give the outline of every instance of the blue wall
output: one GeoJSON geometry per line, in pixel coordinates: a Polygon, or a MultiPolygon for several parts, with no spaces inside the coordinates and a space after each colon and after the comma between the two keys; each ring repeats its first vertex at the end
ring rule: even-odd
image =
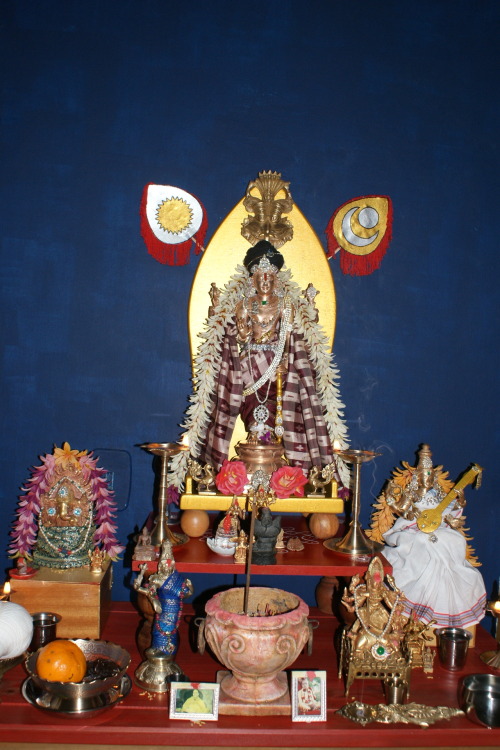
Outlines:
{"type": "MultiPolygon", "coordinates": [[[[279,170],[291,183],[293,197],[321,237],[331,212],[348,199],[363,194],[388,194],[394,201],[394,238],[381,268],[368,278],[347,277],[332,263],[338,298],[338,320],[335,347],[352,446],[382,449],[383,455],[362,474],[363,519],[392,469],[404,459],[412,462],[419,443],[428,442],[453,479],[474,460],[486,468],[482,490],[468,493],[467,517],[489,592],[498,578],[496,468],[499,451],[497,420],[498,264],[494,192],[498,175],[496,85],[498,2],[485,0],[356,3],[316,0],[246,5],[223,1],[179,3],[157,0],[44,0],[4,0],[1,6],[1,295],[4,320],[1,331],[0,569],[11,567],[5,551],[19,491],[39,457],[64,441],[79,449],[97,449],[116,470],[119,534],[124,542],[152,508],[153,475],[151,458],[136,446],[143,441],[176,440],[191,383],[186,323],[187,298],[198,258],[180,269],[161,266],[147,252],[140,235],[138,211],[142,188],[148,182],[175,184],[197,195],[206,206],[212,232],[242,195],[248,181],[263,169],[279,170]]],[[[128,567],[117,565],[114,598],[129,598],[128,567]]]]}

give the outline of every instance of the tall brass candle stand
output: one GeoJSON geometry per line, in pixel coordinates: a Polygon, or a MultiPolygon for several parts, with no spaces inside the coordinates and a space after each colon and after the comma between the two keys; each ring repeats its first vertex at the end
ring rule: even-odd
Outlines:
{"type": "Polygon", "coordinates": [[[500,600],[495,601],[488,601],[486,607],[487,611],[491,612],[496,619],[496,630],[495,635],[498,645],[496,650],[491,650],[484,652],[480,655],[481,660],[490,667],[496,670],[500,670],[500,600]]]}
{"type": "Polygon", "coordinates": [[[367,537],[363,531],[359,521],[360,507],[360,473],[362,464],[370,461],[381,454],[373,451],[363,450],[346,449],[333,451],[347,463],[352,464],[354,468],[353,486],[352,517],[348,531],[342,539],[329,539],[323,543],[325,547],[333,551],[353,556],[373,555],[382,549],[383,545],[378,544],[367,537]]]}
{"type": "Polygon", "coordinates": [[[160,457],[161,461],[161,468],[160,481],[157,504],[158,511],[151,534],[151,544],[159,548],[165,539],[169,539],[173,546],[177,546],[189,542],[189,537],[182,533],[173,532],[168,526],[167,509],[168,469],[169,459],[180,452],[189,450],[189,447],[181,444],[173,443],[147,443],[140,446],[154,455],[160,457]]]}

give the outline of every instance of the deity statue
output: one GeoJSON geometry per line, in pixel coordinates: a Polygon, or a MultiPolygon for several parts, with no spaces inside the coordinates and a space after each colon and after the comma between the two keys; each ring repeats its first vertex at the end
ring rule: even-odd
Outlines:
{"type": "Polygon", "coordinates": [[[419,451],[417,467],[412,467],[403,461],[404,470],[397,468],[377,502],[370,535],[374,539],[385,543],[382,553],[392,566],[395,582],[405,595],[405,613],[408,618],[413,610],[422,622],[429,624],[433,621],[440,627],[467,627],[478,623],[485,615],[486,593],[484,583],[465,535],[463,510],[465,503],[463,491],[469,475],[476,476],[473,468],[454,486],[441,466],[434,467],[430,447],[424,444],[419,451]],[[434,525],[428,524],[427,520],[438,514],[434,525]]]}
{"type": "Polygon", "coordinates": [[[89,479],[84,477],[77,467],[59,467],[55,470],[52,486],[42,495],[39,519],[38,537],[33,558],[36,566],[57,567],[80,567],[88,562],[90,553],[93,549],[93,536],[95,532],[95,526],[93,521],[92,490],[89,479]]]}
{"type": "Polygon", "coordinates": [[[88,552],[90,572],[93,573],[98,574],[102,573],[105,559],[105,554],[103,550],[96,547],[94,550],[88,552]]]}
{"type": "Polygon", "coordinates": [[[242,529],[236,539],[237,543],[235,548],[234,557],[234,562],[238,564],[245,564],[246,562],[248,547],[248,538],[246,533],[242,529]]]}
{"type": "Polygon", "coordinates": [[[193,593],[193,587],[191,581],[183,577],[175,568],[175,562],[170,541],[167,539],[162,543],[157,572],[151,575],[143,586],[144,576],[148,566],[145,562],[140,567],[140,572],[133,585],[135,590],[145,594],[153,607],[155,614],[152,632],[151,648],[160,651],[173,658],[177,652],[178,644],[178,627],[182,611],[182,604],[184,599],[193,593]]]}
{"type": "Polygon", "coordinates": [[[156,547],[152,544],[151,533],[145,525],[139,535],[138,535],[136,544],[133,553],[133,559],[141,561],[154,560],[156,559],[156,547]]]}
{"type": "Polygon", "coordinates": [[[20,497],[17,519],[12,535],[14,539],[9,551],[12,556],[33,560],[34,566],[66,569],[83,567],[89,565],[89,558],[96,549],[103,560],[107,557],[114,560],[123,549],[115,537],[115,505],[112,492],[107,483],[105,470],[97,465],[97,459],[89,452],[72,449],[66,441],[61,448],[55,447],[53,453],[41,457],[42,465],[34,469],[31,478],[24,489],[26,494],[20,497]]]}
{"type": "Polygon", "coordinates": [[[388,586],[384,583],[384,572],[382,563],[379,557],[375,555],[369,566],[363,584],[359,575],[353,576],[348,590],[344,594],[342,601],[348,612],[355,612],[356,619],[347,634],[351,642],[351,649],[355,658],[361,658],[366,651],[377,661],[384,661],[392,654],[397,654],[403,635],[403,624],[401,617],[403,596],[396,586],[391,576],[387,576],[388,586]]]}
{"type": "MultiPolygon", "coordinates": [[[[223,330],[218,327],[214,331],[214,357],[220,356],[220,365],[206,389],[210,394],[203,404],[205,410],[203,419],[188,421],[188,442],[197,461],[210,464],[218,470],[228,456],[229,446],[237,416],[241,415],[250,439],[267,442],[283,441],[283,451],[289,463],[309,470],[313,465],[324,466],[335,462],[332,447],[334,437],[340,436],[338,415],[333,413],[333,405],[336,399],[334,380],[330,375],[330,359],[321,352],[320,339],[315,338],[317,311],[292,283],[288,272],[281,276],[285,258],[266,240],[261,240],[247,251],[244,261],[245,271],[230,298],[221,295],[219,305],[227,310],[229,304],[235,304],[223,330]]],[[[191,399],[196,402],[204,390],[203,385],[191,399]]]]}
{"type": "MultiPolygon", "coordinates": [[[[190,454],[174,456],[171,465],[170,482],[181,489],[191,462],[212,466],[217,475],[229,454],[237,420],[241,419],[247,434],[246,441],[240,439],[235,451],[247,467],[250,476],[259,470],[270,475],[285,462],[308,473],[311,468],[333,466],[331,478],[344,488],[349,484],[349,469],[332,448],[347,448],[347,432],[337,386],[338,372],[333,362],[326,331],[331,327],[331,321],[323,321],[323,331],[316,302],[318,291],[311,282],[298,286],[285,262],[286,253],[278,249],[294,238],[294,229],[286,214],[292,211],[293,203],[288,184],[279,173],[259,172],[258,178],[249,183],[243,206],[252,215],[243,220],[241,233],[251,245],[233,274],[220,289],[212,282],[209,291],[208,317],[203,327],[191,324],[192,330],[201,340],[193,360],[193,379],[196,385],[187,411],[182,441],[190,447],[190,454]]],[[[323,262],[322,251],[311,237],[311,257],[323,262]]],[[[196,297],[190,304],[199,320],[199,301],[196,297]]],[[[297,226],[302,227],[303,220],[297,212],[297,226]]],[[[325,278],[325,291],[334,285],[325,278]]],[[[207,288],[200,278],[196,288],[207,288]]],[[[297,235],[297,247],[302,241],[302,234],[297,235]]],[[[289,256],[297,258],[295,246],[289,256]]],[[[315,268],[313,274],[316,285],[318,281],[315,268]]]]}
{"type": "Polygon", "coordinates": [[[216,541],[223,537],[231,540],[239,535],[240,527],[240,522],[245,518],[245,512],[239,505],[237,498],[234,497],[228,510],[218,525],[216,532],[216,541]]]}
{"type": "Polygon", "coordinates": [[[281,520],[279,516],[273,517],[268,507],[264,506],[260,511],[260,515],[256,517],[254,530],[255,540],[253,547],[252,563],[259,565],[271,565],[276,563],[276,552],[275,547],[277,538],[281,528],[281,520]]]}

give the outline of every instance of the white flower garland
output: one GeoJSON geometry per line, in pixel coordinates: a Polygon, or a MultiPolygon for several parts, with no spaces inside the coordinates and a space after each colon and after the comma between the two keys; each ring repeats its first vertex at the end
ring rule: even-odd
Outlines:
{"type": "MultiPolygon", "coordinates": [[[[236,305],[244,296],[249,277],[245,268],[240,265],[222,292],[218,303],[203,332],[199,334],[201,341],[194,361],[193,392],[189,399],[185,422],[180,426],[185,429],[183,439],[190,447],[191,456],[198,456],[211,419],[212,395],[216,387],[217,376],[220,369],[224,334],[226,327],[233,317],[236,305]]],[[[331,443],[336,441],[341,449],[347,448],[347,428],[342,418],[344,405],[340,400],[338,389],[339,372],[334,362],[333,354],[329,351],[327,338],[322,328],[315,320],[316,311],[302,296],[299,286],[291,280],[291,271],[287,269],[280,272],[279,276],[285,293],[289,295],[295,311],[293,329],[303,337],[312,367],[316,374],[316,385],[331,443]]],[[[185,479],[189,454],[186,450],[172,457],[169,483],[180,489],[185,479]]],[[[345,487],[349,487],[349,471],[347,466],[337,458],[338,467],[341,480],[345,487]]]]}

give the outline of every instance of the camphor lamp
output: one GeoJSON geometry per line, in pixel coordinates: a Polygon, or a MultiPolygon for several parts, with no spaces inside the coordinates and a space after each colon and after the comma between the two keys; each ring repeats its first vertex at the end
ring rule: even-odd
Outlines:
{"type": "Polygon", "coordinates": [[[0,601],[8,601],[10,597],[10,592],[11,588],[10,583],[9,581],[6,581],[3,588],[3,592],[0,596],[0,601]]]}

